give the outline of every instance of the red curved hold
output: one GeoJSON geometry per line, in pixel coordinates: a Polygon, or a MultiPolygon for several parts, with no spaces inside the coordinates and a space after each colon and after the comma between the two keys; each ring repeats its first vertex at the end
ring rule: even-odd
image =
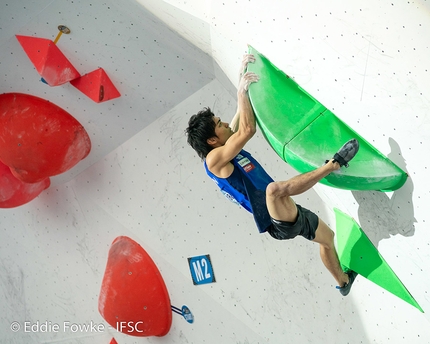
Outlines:
{"type": "Polygon", "coordinates": [[[98,309],[103,318],[115,329],[128,335],[145,337],[150,336],[164,336],[169,332],[172,320],[172,313],[169,295],[163,279],[155,263],[140,245],[128,237],[120,236],[114,240],[111,246],[99,298],[98,309]]]}
{"type": "Polygon", "coordinates": [[[22,181],[29,183],[35,183],[67,171],[88,155],[91,149],[91,141],[83,126],[72,116],[60,107],[46,100],[30,95],[17,93],[0,94],[0,160],[10,168],[14,176],[22,181]]]}
{"type": "Polygon", "coordinates": [[[19,206],[27,203],[35,198],[44,190],[49,187],[50,183],[49,177],[37,183],[25,183],[13,176],[9,167],[4,164],[0,161],[0,208],[10,208],[19,206]]]}

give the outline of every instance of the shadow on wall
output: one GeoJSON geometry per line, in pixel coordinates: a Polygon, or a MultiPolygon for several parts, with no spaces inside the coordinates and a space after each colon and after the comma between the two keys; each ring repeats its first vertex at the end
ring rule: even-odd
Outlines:
{"type": "MultiPolygon", "coordinates": [[[[379,242],[384,239],[387,239],[398,234],[408,237],[414,235],[415,231],[414,223],[416,222],[412,200],[413,190],[413,183],[410,175],[403,187],[393,192],[391,199],[387,193],[375,191],[351,191],[359,206],[358,211],[359,220],[361,227],[375,246],[378,247],[379,242]]],[[[394,139],[390,138],[389,143],[392,151],[388,154],[388,158],[395,162],[401,168],[406,171],[406,163],[401,153],[400,147],[394,139]]]]}

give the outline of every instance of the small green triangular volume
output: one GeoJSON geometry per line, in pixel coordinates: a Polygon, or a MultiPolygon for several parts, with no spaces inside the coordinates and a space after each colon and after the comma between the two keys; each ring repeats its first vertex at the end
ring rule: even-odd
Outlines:
{"type": "Polygon", "coordinates": [[[360,227],[353,218],[345,214],[338,209],[334,208],[336,216],[336,227],[337,249],[340,262],[344,270],[352,270],[400,298],[407,302],[419,310],[424,313],[422,309],[378,251],[360,227]]]}

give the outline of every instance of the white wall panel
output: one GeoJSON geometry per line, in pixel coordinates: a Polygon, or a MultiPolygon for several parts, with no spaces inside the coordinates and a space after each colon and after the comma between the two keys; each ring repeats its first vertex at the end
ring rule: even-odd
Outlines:
{"type": "Polygon", "coordinates": [[[214,66],[210,57],[176,34],[141,6],[134,1],[109,2],[60,0],[38,5],[37,1],[20,2],[12,1],[3,1],[1,5],[0,68],[2,79],[0,92],[15,92],[28,93],[51,101],[66,110],[84,126],[93,142],[92,150],[89,157],[67,173],[52,179],[53,184],[62,183],[71,179],[143,128],[214,78],[214,66]],[[67,25],[71,31],[70,35],[63,34],[57,44],[61,50],[82,75],[101,67],[105,70],[120,93],[121,97],[98,104],[93,101],[68,83],[57,87],[50,87],[40,81],[40,77],[14,35],[18,34],[46,38],[54,40],[58,32],[57,28],[59,24],[67,25]]]}
{"type": "MultiPolygon", "coordinates": [[[[429,9],[426,1],[399,2],[391,3],[380,1],[349,3],[337,1],[269,1],[262,4],[251,1],[219,2],[211,1],[210,11],[204,16],[210,18],[212,54],[231,80],[235,80],[235,67],[239,60],[238,51],[250,43],[272,60],[275,64],[297,80],[301,85],[409,173],[410,178],[403,188],[393,193],[357,192],[350,193],[319,186],[315,188],[324,201],[328,209],[337,206],[354,216],[425,310],[428,304],[427,249],[430,244],[426,229],[428,215],[425,210],[429,199],[428,173],[424,157],[429,148],[428,139],[429,122],[426,114],[429,107],[429,71],[427,61],[430,56],[428,43],[429,31],[429,9]]],[[[382,334],[369,324],[369,330],[375,338],[382,334]]],[[[185,4],[178,1],[176,5],[186,12],[185,4]]],[[[415,340],[427,342],[427,338],[417,335],[415,340]]],[[[334,218],[329,211],[328,216],[334,218]]]]}
{"type": "MultiPolygon", "coordinates": [[[[90,157],[64,176],[54,177],[54,185],[29,204],[0,212],[0,343],[108,343],[113,335],[119,343],[430,343],[428,326],[429,296],[429,190],[428,178],[429,122],[429,8],[426,1],[395,2],[371,1],[352,3],[337,1],[242,1],[149,1],[91,2],[59,0],[23,3],[4,0],[0,6],[0,92],[27,92],[55,102],[80,120],[90,134],[94,146],[90,157]],[[250,215],[226,201],[204,172],[200,161],[186,142],[184,132],[189,116],[208,105],[226,120],[235,110],[234,87],[238,66],[249,42],[394,161],[411,175],[404,187],[392,193],[344,191],[321,186],[295,199],[313,210],[335,229],[332,207],[343,209],[354,217],[426,312],[425,314],[359,276],[349,297],[343,299],[335,288],[335,282],[321,263],[317,245],[301,239],[281,243],[258,233],[250,215]],[[98,297],[110,243],[119,235],[128,235],[144,247],[161,270],[174,306],[188,305],[196,317],[193,325],[173,313],[172,331],[163,338],[134,338],[108,330],[101,333],[39,333],[11,332],[12,321],[93,322],[105,323],[97,311],[98,297]],[[95,104],[70,85],[52,88],[43,84],[14,36],[18,34],[55,38],[57,24],[68,24],[73,31],[58,42],[82,74],[103,66],[123,96],[105,104],[95,104]],[[211,255],[217,283],[193,286],[186,258],[204,254],[211,255]],[[202,52],[173,32],[177,32],[204,51],[202,52]],[[166,23],[168,28],[146,11],[145,7],[166,23]]],[[[248,147],[276,180],[287,179],[296,173],[279,159],[259,134],[248,147]]]]}

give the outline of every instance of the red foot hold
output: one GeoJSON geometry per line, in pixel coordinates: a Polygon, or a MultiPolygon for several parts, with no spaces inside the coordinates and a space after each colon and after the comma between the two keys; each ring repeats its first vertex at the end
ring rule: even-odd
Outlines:
{"type": "Polygon", "coordinates": [[[164,336],[169,332],[172,320],[172,313],[169,295],[163,279],[157,267],[151,258],[140,245],[128,237],[120,236],[114,240],[109,251],[109,255],[100,293],[98,307],[100,313],[107,322],[118,331],[134,336],[164,336]]]}
{"type": "Polygon", "coordinates": [[[80,77],[80,74],[65,56],[54,42],[48,39],[28,36],[16,35],[17,39],[35,67],[37,71],[43,78],[49,86],[57,86],[63,84],[79,77],[80,77]]]}
{"type": "Polygon", "coordinates": [[[71,115],[56,105],[46,100],[26,94],[14,93],[0,94],[0,160],[10,168],[13,175],[22,181],[28,183],[35,183],[68,170],[89,154],[91,147],[91,142],[87,133],[81,124],[71,115]]]}
{"type": "Polygon", "coordinates": [[[37,183],[25,183],[13,176],[9,167],[4,164],[0,161],[0,208],[10,208],[19,206],[27,203],[35,198],[44,190],[49,187],[50,183],[49,177],[37,183]]]}
{"type": "Polygon", "coordinates": [[[98,103],[102,102],[119,97],[120,97],[120,94],[106,73],[101,67],[81,77],[71,81],[70,83],[94,101],[98,103]]]}

